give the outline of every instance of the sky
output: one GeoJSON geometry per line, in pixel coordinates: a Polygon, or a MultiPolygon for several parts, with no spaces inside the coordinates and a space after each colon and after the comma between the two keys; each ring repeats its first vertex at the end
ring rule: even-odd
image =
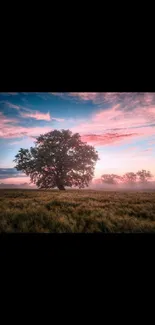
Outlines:
{"type": "Polygon", "coordinates": [[[113,173],[121,175],[127,172],[136,172],[142,169],[150,170],[155,177],[155,93],[90,93],[75,92],[65,93],[31,93],[23,92],[21,93],[0,93],[0,183],[11,184],[20,184],[29,182],[29,178],[15,170],[13,160],[15,156],[20,148],[29,148],[34,145],[35,137],[55,129],[69,129],[73,132],[78,132],[81,136],[82,140],[94,146],[98,152],[100,160],[96,164],[94,177],[98,179],[102,174],[113,173]]]}

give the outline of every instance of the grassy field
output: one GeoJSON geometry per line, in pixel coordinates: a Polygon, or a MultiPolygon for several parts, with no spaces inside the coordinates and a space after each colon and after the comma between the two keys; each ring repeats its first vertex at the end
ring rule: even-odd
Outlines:
{"type": "Polygon", "coordinates": [[[67,190],[63,192],[55,190],[52,191],[0,189],[0,232],[34,232],[61,233],[65,232],[78,233],[85,233],[100,232],[107,233],[112,232],[116,233],[123,232],[155,232],[155,191],[145,192],[112,192],[84,190],[67,190]]]}

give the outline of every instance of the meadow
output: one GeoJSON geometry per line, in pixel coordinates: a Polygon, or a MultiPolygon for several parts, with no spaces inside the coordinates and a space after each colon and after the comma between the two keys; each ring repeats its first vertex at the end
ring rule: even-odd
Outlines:
{"type": "Polygon", "coordinates": [[[20,232],[35,233],[92,233],[96,232],[105,233],[132,233],[155,232],[155,191],[105,191],[83,190],[67,190],[65,191],[51,190],[42,191],[44,190],[0,189],[0,232],[11,232],[16,233],[20,232]]]}

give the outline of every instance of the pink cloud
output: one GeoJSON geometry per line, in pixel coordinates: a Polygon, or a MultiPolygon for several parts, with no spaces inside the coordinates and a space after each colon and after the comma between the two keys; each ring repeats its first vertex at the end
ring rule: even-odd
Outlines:
{"type": "Polygon", "coordinates": [[[90,143],[93,145],[97,145],[100,146],[102,145],[114,143],[127,138],[128,137],[133,137],[138,134],[134,133],[123,134],[113,133],[104,133],[106,134],[99,135],[93,134],[83,135],[82,137],[82,141],[90,143]]]}
{"type": "Polygon", "coordinates": [[[120,104],[117,104],[108,109],[103,109],[93,114],[91,118],[87,121],[85,123],[81,123],[72,128],[72,132],[79,132],[84,140],[96,145],[104,145],[116,142],[123,141],[127,142],[132,141],[128,139],[130,139],[139,137],[144,138],[147,136],[155,135],[155,129],[152,125],[155,121],[155,104],[148,107],[136,107],[133,112],[132,110],[123,111],[120,104]]]}
{"type": "MultiPolygon", "coordinates": [[[[16,105],[13,104],[7,101],[2,101],[2,103],[5,103],[8,107],[18,109],[16,110],[20,110],[20,116],[24,118],[33,118],[37,120],[40,120],[51,121],[51,118],[49,111],[48,113],[43,113],[38,111],[32,110],[31,109],[16,105]]],[[[64,119],[58,118],[52,118],[54,120],[60,122],[64,121],[64,119]]]]}
{"type": "Polygon", "coordinates": [[[87,93],[89,92],[72,92],[68,94],[68,95],[72,97],[72,96],[75,97],[80,98],[78,99],[89,101],[87,100],[96,101],[99,96],[99,93],[91,92],[87,93]]]}
{"type": "Polygon", "coordinates": [[[51,92],[48,94],[58,96],[64,99],[76,99],[86,101],[92,101],[96,103],[99,101],[100,103],[101,96],[99,95],[103,93],[88,92],[90,93],[86,92],[70,92],[66,93],[58,92],[51,92]]]}
{"type": "Polygon", "coordinates": [[[1,130],[3,126],[8,123],[8,124],[11,123],[15,123],[19,120],[18,119],[14,118],[9,118],[5,116],[4,116],[2,112],[0,112],[0,128],[1,130]]]}
{"type": "Polygon", "coordinates": [[[37,136],[41,134],[43,134],[52,130],[51,127],[24,127],[17,124],[18,123],[19,123],[18,119],[13,118],[9,118],[5,117],[0,111],[0,138],[15,138],[19,137],[20,138],[24,136],[29,136],[27,137],[33,136],[37,136]]]}
{"type": "Polygon", "coordinates": [[[18,120],[14,118],[10,118],[6,117],[1,113],[3,112],[0,112],[0,138],[6,137],[4,136],[10,133],[11,131],[11,134],[13,129],[15,134],[17,132],[16,128],[12,126],[12,125],[17,123],[18,121],[18,120]]]}
{"type": "Polygon", "coordinates": [[[100,122],[104,123],[105,127],[108,123],[110,129],[117,128],[139,127],[145,124],[145,125],[149,125],[149,124],[154,122],[155,120],[155,104],[154,106],[146,107],[139,107],[139,106],[135,108],[134,112],[131,110],[125,111],[121,110],[121,108],[120,104],[116,104],[118,105],[114,105],[111,109],[103,110],[93,115],[93,122],[100,122]]]}
{"type": "Polygon", "coordinates": [[[3,138],[15,138],[20,137],[18,138],[25,136],[34,136],[34,137],[47,132],[49,132],[53,129],[50,127],[22,127],[20,126],[16,127],[10,126],[9,128],[7,127],[2,129],[4,130],[0,131],[0,137],[3,138]]]}
{"type": "Polygon", "coordinates": [[[58,96],[65,99],[76,99],[84,101],[93,101],[94,103],[98,103],[103,102],[104,95],[105,93],[87,92],[72,92],[64,93],[52,92],[48,94],[58,96]]]}
{"type": "Polygon", "coordinates": [[[10,108],[14,108],[18,110],[20,110],[20,116],[24,118],[33,118],[37,120],[51,121],[51,120],[59,122],[63,122],[64,120],[63,118],[59,118],[51,117],[49,112],[47,113],[39,112],[41,111],[32,110],[28,108],[17,105],[15,105],[7,101],[2,101],[0,102],[5,104],[10,108]]]}
{"type": "Polygon", "coordinates": [[[110,103],[114,104],[119,102],[122,106],[123,110],[127,109],[130,107],[134,108],[136,105],[145,106],[154,105],[155,103],[155,93],[147,93],[137,92],[133,93],[129,92],[97,92],[99,93],[93,92],[71,92],[69,93],[50,93],[48,94],[55,95],[61,97],[65,99],[76,99],[84,101],[91,101],[95,104],[103,104],[110,103]]]}
{"type": "MultiPolygon", "coordinates": [[[[47,132],[49,132],[53,129],[49,126],[48,128],[47,126],[41,127],[24,127],[19,125],[19,120],[14,118],[9,118],[5,117],[0,111],[0,138],[21,138],[24,136],[31,137],[35,137],[41,134],[43,134],[47,132]]],[[[55,118],[57,121],[61,122],[64,120],[55,118]]],[[[42,118],[42,116],[38,115],[37,118],[42,118]]]]}
{"type": "Polygon", "coordinates": [[[115,145],[118,144],[126,143],[126,144],[131,142],[131,140],[138,139],[145,139],[147,135],[148,137],[155,133],[155,130],[151,128],[143,128],[139,129],[135,129],[130,130],[130,133],[127,129],[122,132],[117,133],[113,132],[108,132],[107,134],[106,130],[103,134],[97,132],[96,134],[88,133],[90,134],[82,134],[82,132],[80,132],[82,140],[96,146],[108,145],[116,143],[115,144],[115,145]],[[132,132],[135,131],[136,130],[136,132],[132,132]]]}
{"type": "Polygon", "coordinates": [[[17,177],[15,179],[15,177],[13,178],[9,177],[11,178],[1,179],[1,181],[2,183],[7,184],[18,184],[18,185],[24,182],[24,183],[28,183],[30,182],[30,178],[28,177],[23,177],[25,178],[21,177],[17,177]]]}

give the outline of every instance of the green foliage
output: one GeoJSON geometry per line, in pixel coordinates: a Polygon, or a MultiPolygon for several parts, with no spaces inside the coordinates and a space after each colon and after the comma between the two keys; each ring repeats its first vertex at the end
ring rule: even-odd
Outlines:
{"type": "Polygon", "coordinates": [[[112,232],[116,233],[125,232],[155,232],[155,192],[151,191],[144,192],[128,191],[113,192],[85,190],[68,190],[64,192],[60,192],[56,190],[49,190],[45,191],[41,190],[6,190],[0,189],[0,232],[38,232],[61,233],[67,232],[76,233],[89,233],[100,232],[107,233],[112,232]]]}
{"type": "Polygon", "coordinates": [[[14,161],[16,164],[15,168],[19,171],[25,172],[27,176],[30,176],[31,182],[35,183],[40,188],[52,188],[57,187],[61,190],[65,189],[65,186],[71,187],[74,186],[81,188],[88,186],[93,177],[95,164],[98,159],[98,155],[94,148],[81,141],[80,135],[78,133],[72,134],[72,132],[68,130],[55,130],[38,137],[35,143],[35,147],[31,147],[30,150],[21,148],[16,156],[14,161]]]}

